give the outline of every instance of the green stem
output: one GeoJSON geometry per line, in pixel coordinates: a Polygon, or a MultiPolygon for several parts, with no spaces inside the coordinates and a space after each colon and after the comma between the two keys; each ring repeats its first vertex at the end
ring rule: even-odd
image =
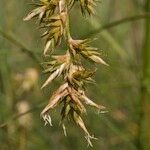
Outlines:
{"type": "Polygon", "coordinates": [[[66,44],[68,45],[69,48],[69,42],[71,38],[70,31],[70,26],[69,22],[70,24],[69,17],[69,12],[68,8],[67,3],[65,3],[66,7],[65,5],[66,9],[65,7],[66,18],[66,22],[65,31],[65,35],[64,35],[66,40],[66,44]]]}
{"type": "Polygon", "coordinates": [[[0,29],[0,34],[6,39],[12,43],[16,46],[20,48],[20,50],[24,53],[28,55],[26,56],[29,56],[35,63],[40,65],[40,61],[39,60],[33,52],[27,48],[21,43],[14,38],[14,37],[7,33],[6,33],[0,29]]]}
{"type": "MultiPolygon", "coordinates": [[[[145,37],[143,53],[143,74],[141,88],[140,108],[140,116],[139,137],[139,149],[142,150],[150,150],[150,129],[149,131],[150,123],[150,18],[148,18],[145,22],[145,37]]],[[[146,12],[150,13],[150,1],[148,0],[146,0],[145,3],[145,8],[146,12]]]]}
{"type": "Polygon", "coordinates": [[[12,116],[7,120],[5,121],[7,122],[5,122],[1,124],[0,123],[0,128],[3,128],[7,126],[13,122],[11,121],[14,121],[20,118],[21,117],[22,117],[30,113],[32,113],[38,110],[39,109],[40,109],[46,104],[42,102],[44,101],[43,100],[39,102],[35,105],[37,106],[34,106],[28,110],[23,112],[19,114],[16,114],[12,116]]]}
{"type": "Polygon", "coordinates": [[[143,19],[150,18],[150,12],[146,12],[148,13],[138,14],[140,15],[131,16],[118,20],[105,25],[101,26],[98,28],[94,30],[83,36],[84,37],[89,37],[94,36],[105,30],[109,29],[113,27],[115,27],[122,24],[131,22],[136,21],[143,19]]]}

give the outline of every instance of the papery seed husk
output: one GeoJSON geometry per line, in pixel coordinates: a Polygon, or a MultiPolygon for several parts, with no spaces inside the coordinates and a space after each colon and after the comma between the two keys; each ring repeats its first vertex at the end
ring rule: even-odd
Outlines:
{"type": "Polygon", "coordinates": [[[93,146],[91,142],[90,139],[92,139],[92,137],[88,131],[81,117],[75,112],[74,111],[73,115],[75,123],[80,126],[81,129],[85,132],[86,138],[88,142],[88,143],[92,148],[93,146]]]}
{"type": "Polygon", "coordinates": [[[50,40],[46,43],[43,54],[46,55],[47,52],[51,45],[51,42],[53,41],[50,40]]]}
{"type": "Polygon", "coordinates": [[[81,112],[85,113],[86,111],[85,107],[84,106],[79,99],[75,93],[75,90],[72,88],[68,88],[69,94],[71,98],[71,99],[77,106],[80,110],[81,112]]]}
{"type": "Polygon", "coordinates": [[[51,83],[51,81],[61,74],[65,66],[65,64],[62,64],[56,71],[52,73],[49,77],[44,83],[41,88],[42,89],[46,86],[51,83]]]}
{"type": "Polygon", "coordinates": [[[62,99],[62,97],[64,97],[68,95],[68,93],[66,89],[68,87],[68,83],[66,83],[61,86],[59,88],[56,92],[54,92],[50,99],[48,104],[43,110],[41,113],[41,115],[45,114],[46,113],[51,109],[55,107],[57,105],[58,101],[62,99]]]}
{"type": "Polygon", "coordinates": [[[93,55],[89,57],[90,59],[97,63],[99,63],[103,64],[107,66],[109,66],[103,59],[95,55],[93,55]]]}
{"type": "Polygon", "coordinates": [[[60,24],[62,24],[60,20],[58,20],[49,24],[50,27],[58,27],[62,25],[60,24]]]}
{"type": "Polygon", "coordinates": [[[59,15],[54,15],[49,18],[52,22],[53,21],[60,20],[61,19],[59,15]]]}
{"type": "Polygon", "coordinates": [[[66,96],[68,94],[66,89],[65,91],[61,93],[57,93],[57,95],[53,96],[52,97],[49,102],[48,104],[43,110],[41,114],[45,114],[46,113],[51,109],[52,109],[56,106],[59,101],[60,99],[61,101],[61,98],[66,96]]]}
{"type": "Polygon", "coordinates": [[[31,19],[35,16],[39,14],[45,10],[45,6],[43,6],[38,8],[37,8],[30,12],[30,13],[22,20],[27,21],[31,19]]]}
{"type": "Polygon", "coordinates": [[[50,30],[49,34],[50,32],[50,35],[52,35],[56,33],[58,34],[60,31],[60,27],[54,27],[50,30]]]}
{"type": "Polygon", "coordinates": [[[100,110],[104,110],[106,108],[104,106],[96,104],[96,103],[89,99],[86,95],[82,94],[81,97],[84,102],[88,105],[95,107],[100,110]]]}

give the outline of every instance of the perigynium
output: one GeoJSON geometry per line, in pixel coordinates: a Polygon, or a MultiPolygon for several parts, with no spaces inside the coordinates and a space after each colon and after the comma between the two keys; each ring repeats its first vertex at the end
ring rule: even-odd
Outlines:
{"type": "Polygon", "coordinates": [[[85,92],[86,87],[85,86],[86,83],[93,82],[92,76],[94,75],[95,71],[85,68],[81,61],[81,57],[85,58],[88,61],[99,64],[100,63],[108,66],[108,64],[101,58],[97,48],[90,46],[91,39],[78,40],[74,40],[71,36],[69,26],[69,13],[75,3],[80,3],[81,11],[83,15],[89,14],[90,15],[94,14],[94,6],[96,6],[96,0],[39,0],[39,2],[35,2],[34,5],[35,8],[24,18],[25,22],[35,17],[39,22],[39,26],[45,30],[41,37],[46,37],[46,42],[43,54],[44,56],[49,54],[53,60],[48,61],[43,63],[45,68],[44,72],[49,74],[49,76],[42,86],[42,88],[48,86],[56,77],[63,76],[63,81],[59,88],[55,91],[53,93],[49,100],[48,104],[41,113],[41,115],[45,122],[45,125],[49,123],[52,126],[51,118],[49,114],[50,110],[55,108],[58,104],[63,104],[61,115],[61,123],[63,127],[66,136],[66,129],[64,124],[64,120],[67,119],[76,123],[84,132],[89,145],[92,146],[91,139],[96,139],[90,135],[82,119],[82,114],[86,112],[86,108],[84,107],[84,103],[91,106],[96,108],[100,112],[105,112],[105,107],[97,104],[90,99],[88,97],[85,92]],[[67,47],[66,53],[63,55],[52,55],[55,48],[61,44],[61,39],[63,38],[66,43],[67,47]]]}

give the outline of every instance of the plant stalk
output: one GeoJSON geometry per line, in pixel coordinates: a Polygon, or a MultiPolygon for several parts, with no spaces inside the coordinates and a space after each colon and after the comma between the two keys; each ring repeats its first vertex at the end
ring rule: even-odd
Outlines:
{"type": "MultiPolygon", "coordinates": [[[[140,107],[140,117],[139,134],[139,150],[150,150],[150,129],[149,131],[150,123],[150,18],[147,18],[145,22],[145,38],[143,52],[143,56],[142,54],[143,60],[143,68],[142,70],[143,74],[141,86],[141,90],[140,107]]],[[[146,0],[145,3],[145,10],[148,14],[150,11],[150,1],[148,0],[146,0]]]]}

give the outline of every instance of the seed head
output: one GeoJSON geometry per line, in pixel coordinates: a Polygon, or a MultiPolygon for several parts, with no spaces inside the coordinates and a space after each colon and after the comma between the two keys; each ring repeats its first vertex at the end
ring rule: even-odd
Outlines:
{"type": "Polygon", "coordinates": [[[71,9],[75,2],[79,2],[81,9],[82,14],[86,15],[87,12],[89,15],[94,14],[94,6],[96,6],[96,0],[68,0],[70,1],[62,0],[39,0],[39,3],[34,4],[35,8],[23,19],[26,21],[30,20],[35,17],[39,22],[39,28],[43,28],[44,32],[41,37],[46,39],[43,55],[48,56],[60,45],[63,37],[67,47],[66,54],[62,55],[51,55],[50,60],[43,63],[44,73],[49,75],[47,79],[41,87],[42,89],[51,84],[53,80],[61,76],[63,80],[60,86],[54,91],[50,97],[47,105],[41,113],[41,116],[45,122],[45,125],[50,124],[52,127],[52,123],[50,115],[50,111],[60,104],[62,105],[61,115],[61,119],[60,124],[62,124],[65,136],[67,135],[65,125],[65,120],[72,121],[77,125],[84,131],[86,140],[91,147],[93,146],[91,140],[92,139],[97,139],[91,136],[86,127],[82,118],[82,114],[87,112],[84,104],[91,106],[95,108],[100,112],[105,112],[105,107],[101,105],[97,104],[89,98],[86,94],[86,87],[87,83],[94,82],[92,78],[96,71],[96,69],[92,70],[84,66],[80,58],[81,56],[87,60],[94,63],[108,65],[102,58],[97,48],[90,46],[91,41],[90,39],[80,40],[75,40],[71,37],[70,33],[69,24],[69,10],[71,9]]]}

